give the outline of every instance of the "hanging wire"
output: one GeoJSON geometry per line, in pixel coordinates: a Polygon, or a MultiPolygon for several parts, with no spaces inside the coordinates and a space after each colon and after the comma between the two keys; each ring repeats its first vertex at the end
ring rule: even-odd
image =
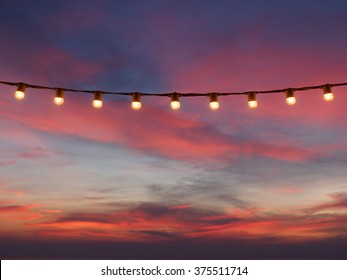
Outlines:
{"type": "Polygon", "coordinates": [[[331,87],[347,86],[347,82],[345,83],[338,83],[332,84],[328,83],[320,85],[309,86],[299,87],[295,87],[279,89],[267,90],[256,90],[241,92],[216,92],[200,93],[192,92],[182,93],[178,92],[162,93],[156,93],[134,92],[118,92],[98,90],[85,90],[68,88],[60,87],[55,87],[38,85],[30,84],[22,82],[16,82],[0,81],[0,84],[3,84],[13,86],[17,86],[21,84],[25,85],[27,89],[28,88],[39,89],[58,90],[58,89],[69,92],[73,92],[94,94],[96,92],[100,92],[104,94],[111,95],[115,95],[132,96],[135,94],[139,94],[143,96],[168,97],[172,96],[172,94],[177,94],[181,97],[190,97],[207,96],[211,96],[211,94],[215,94],[219,96],[242,95],[247,95],[250,93],[260,94],[283,93],[288,89],[292,89],[294,91],[305,91],[317,89],[320,89],[327,85],[331,87]]]}

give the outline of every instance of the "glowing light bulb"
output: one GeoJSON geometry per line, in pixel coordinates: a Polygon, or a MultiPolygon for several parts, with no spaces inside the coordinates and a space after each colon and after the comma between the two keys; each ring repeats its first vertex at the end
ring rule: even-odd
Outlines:
{"type": "Polygon", "coordinates": [[[141,109],[141,102],[133,101],[131,105],[132,109],[137,110],[141,109]]]}
{"type": "Polygon", "coordinates": [[[217,94],[214,93],[210,95],[209,94],[210,100],[209,106],[211,110],[215,110],[219,109],[219,105],[218,98],[217,94]]]}
{"type": "Polygon", "coordinates": [[[294,97],[290,97],[286,98],[286,103],[289,105],[294,105],[296,102],[296,98],[294,97]]]}
{"type": "Polygon", "coordinates": [[[61,89],[57,89],[56,92],[56,96],[54,98],[54,103],[59,106],[61,106],[64,102],[64,91],[61,89]]]}
{"type": "Polygon", "coordinates": [[[286,103],[289,105],[294,105],[296,102],[296,98],[294,96],[294,90],[290,88],[285,91],[286,95],[286,103]]]}
{"type": "Polygon", "coordinates": [[[333,93],[328,93],[324,94],[324,100],[326,101],[330,101],[334,100],[334,96],[333,93]]]}
{"type": "Polygon", "coordinates": [[[211,110],[215,110],[219,109],[219,102],[210,102],[209,106],[211,110]]]}
{"type": "Polygon", "coordinates": [[[141,108],[141,94],[139,93],[136,93],[132,94],[132,101],[131,105],[132,109],[136,110],[140,110],[141,108]]]}
{"type": "Polygon", "coordinates": [[[257,106],[256,95],[256,93],[252,92],[253,93],[249,93],[248,96],[248,107],[253,109],[254,108],[258,107],[257,106]]]}
{"type": "Polygon", "coordinates": [[[334,96],[332,92],[331,87],[328,83],[327,85],[325,85],[322,87],[324,95],[323,96],[324,100],[327,101],[332,101],[334,98],[334,96]]]}
{"type": "Polygon", "coordinates": [[[59,106],[63,105],[64,101],[64,99],[60,97],[54,97],[54,103],[58,106],[59,106]]]}
{"type": "Polygon", "coordinates": [[[21,91],[16,91],[15,93],[15,97],[17,100],[21,100],[24,99],[25,95],[25,93],[21,91]]]}
{"type": "Polygon", "coordinates": [[[257,101],[248,101],[248,107],[252,109],[253,109],[257,107],[257,101]]]}
{"type": "Polygon", "coordinates": [[[25,96],[25,93],[26,85],[23,84],[23,83],[19,83],[21,84],[18,84],[17,89],[15,93],[15,98],[18,100],[23,100],[25,96]]]}
{"type": "Polygon", "coordinates": [[[179,95],[180,94],[174,93],[171,96],[171,101],[170,105],[171,109],[176,110],[178,110],[180,108],[179,95]]]}
{"type": "Polygon", "coordinates": [[[93,107],[98,109],[102,107],[103,104],[101,100],[93,100],[93,107]]]}
{"type": "Polygon", "coordinates": [[[100,92],[95,92],[94,95],[93,104],[92,102],[93,107],[98,109],[102,107],[103,104],[102,99],[102,93],[100,92]]]}
{"type": "Polygon", "coordinates": [[[170,105],[171,109],[176,110],[178,110],[180,107],[180,102],[178,101],[171,101],[170,105]]]}

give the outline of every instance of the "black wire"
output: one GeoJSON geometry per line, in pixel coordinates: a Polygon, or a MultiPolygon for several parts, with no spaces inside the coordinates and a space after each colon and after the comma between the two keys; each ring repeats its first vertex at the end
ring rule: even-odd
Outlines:
{"type": "MultiPolygon", "coordinates": [[[[136,93],[145,96],[167,97],[172,95],[174,93],[155,93],[133,92],[115,92],[96,90],[84,90],[67,88],[59,87],[52,87],[48,86],[36,85],[20,82],[16,82],[0,81],[0,84],[3,84],[13,86],[17,86],[23,83],[27,88],[55,90],[60,89],[64,91],[73,92],[86,93],[90,93],[92,94],[96,92],[100,92],[104,94],[112,95],[116,95],[131,96],[136,93]]],[[[283,92],[289,88],[285,88],[283,89],[265,90],[238,92],[221,92],[199,93],[192,93],[194,92],[187,93],[183,93],[175,92],[181,97],[189,97],[208,96],[212,94],[216,94],[220,96],[241,95],[246,95],[250,93],[262,94],[279,93],[283,92]]],[[[347,86],[347,82],[345,83],[325,84],[321,85],[309,86],[302,87],[292,88],[291,89],[295,91],[305,91],[310,90],[319,89],[328,84],[330,87],[347,86]]]]}

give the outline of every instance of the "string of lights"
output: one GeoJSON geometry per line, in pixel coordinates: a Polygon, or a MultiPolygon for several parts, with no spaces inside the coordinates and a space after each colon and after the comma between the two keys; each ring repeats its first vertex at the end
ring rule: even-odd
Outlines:
{"type": "Polygon", "coordinates": [[[92,102],[93,107],[98,109],[102,107],[103,103],[103,95],[120,95],[132,97],[131,107],[135,110],[139,110],[141,107],[141,97],[144,96],[148,97],[152,96],[157,97],[169,97],[171,100],[170,105],[173,110],[178,110],[180,107],[180,98],[185,97],[198,97],[205,96],[209,98],[209,106],[211,110],[217,110],[219,107],[219,96],[242,95],[246,95],[248,98],[248,107],[252,109],[257,107],[257,102],[256,95],[261,94],[284,93],[286,98],[286,103],[289,105],[293,105],[297,102],[294,93],[297,91],[305,91],[317,89],[321,89],[323,92],[323,97],[325,101],[331,101],[334,99],[334,95],[332,91],[332,87],[347,86],[347,83],[324,84],[320,85],[291,88],[268,90],[237,92],[221,92],[199,93],[192,93],[194,92],[184,93],[175,92],[167,93],[155,93],[133,92],[115,92],[96,90],[83,90],[59,87],[55,87],[36,85],[20,82],[16,82],[0,81],[0,84],[3,84],[17,87],[14,95],[17,100],[24,100],[26,89],[30,88],[35,89],[43,89],[55,91],[55,95],[53,100],[56,105],[61,106],[64,102],[64,93],[68,92],[92,94],[94,98],[92,102]]]}

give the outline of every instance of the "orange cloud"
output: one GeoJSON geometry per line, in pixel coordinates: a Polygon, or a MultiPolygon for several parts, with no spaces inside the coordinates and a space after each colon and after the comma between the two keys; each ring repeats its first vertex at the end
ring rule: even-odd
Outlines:
{"type": "MultiPolygon", "coordinates": [[[[69,239],[71,238],[126,241],[152,241],[196,238],[211,239],[230,239],[234,238],[243,239],[272,238],[279,238],[285,240],[305,240],[326,238],[344,235],[343,228],[347,220],[347,215],[334,214],[326,215],[320,215],[299,213],[293,214],[286,213],[282,214],[268,213],[261,209],[232,209],[227,212],[220,212],[196,208],[192,206],[177,207],[169,205],[153,204],[141,204],[136,207],[107,213],[54,213],[53,217],[49,211],[45,216],[26,215],[27,220],[21,219],[27,232],[47,238],[69,239]]],[[[27,212],[29,207],[5,207],[3,211],[22,212],[27,212]]]]}
{"type": "Polygon", "coordinates": [[[17,205],[7,205],[5,206],[1,206],[0,208],[0,212],[3,213],[11,213],[22,212],[26,212],[31,208],[27,206],[17,205]]]}

